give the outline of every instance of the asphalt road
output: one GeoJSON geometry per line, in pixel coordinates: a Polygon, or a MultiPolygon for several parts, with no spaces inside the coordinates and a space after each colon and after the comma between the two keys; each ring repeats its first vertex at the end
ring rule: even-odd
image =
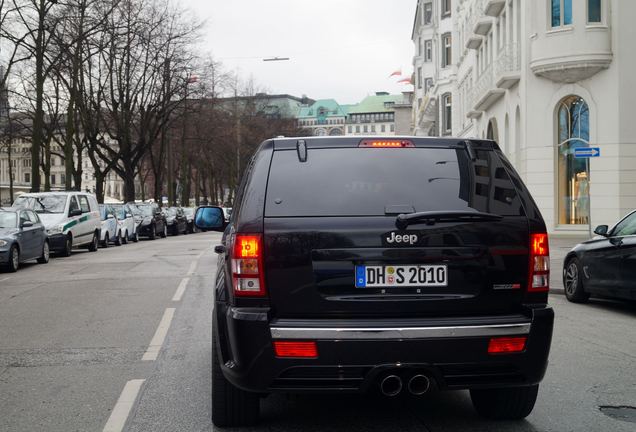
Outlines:
{"type": "MultiPolygon", "coordinates": [[[[126,431],[210,431],[210,332],[212,289],[217,259],[211,249],[220,235],[208,233],[151,241],[91,253],[79,251],[70,258],[55,258],[47,265],[27,265],[16,274],[0,273],[0,431],[118,431],[123,426],[126,431]]],[[[557,317],[549,368],[534,412],[523,422],[489,422],[478,418],[472,408],[467,392],[448,392],[424,399],[388,399],[377,397],[298,397],[270,396],[262,402],[262,425],[251,430],[276,431],[619,431],[636,431],[636,415],[625,410],[616,412],[633,421],[618,420],[602,413],[600,406],[636,406],[636,305],[596,300],[587,305],[571,305],[558,293],[550,298],[557,317]]]]}

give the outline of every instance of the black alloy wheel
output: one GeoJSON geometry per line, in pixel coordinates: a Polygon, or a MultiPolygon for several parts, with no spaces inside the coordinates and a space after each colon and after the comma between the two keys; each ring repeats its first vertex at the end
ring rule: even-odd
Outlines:
{"type": "Polygon", "coordinates": [[[582,280],[583,276],[583,270],[579,259],[575,257],[568,261],[564,269],[563,282],[566,297],[570,302],[577,303],[586,303],[589,299],[590,295],[584,291],[582,280]]]}

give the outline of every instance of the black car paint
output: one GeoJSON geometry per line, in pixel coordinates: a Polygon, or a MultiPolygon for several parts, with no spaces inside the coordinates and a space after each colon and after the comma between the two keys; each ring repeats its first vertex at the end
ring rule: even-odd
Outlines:
{"type": "Polygon", "coordinates": [[[148,207],[152,208],[152,216],[139,216],[142,218],[137,228],[140,237],[152,237],[153,230],[157,237],[167,228],[167,224],[166,219],[158,205],[149,203],[139,204],[130,203],[130,207],[134,206],[138,208],[143,207],[148,207]]]}
{"type": "MultiPolygon", "coordinates": [[[[237,233],[265,233],[265,272],[268,298],[236,298],[233,294],[229,253],[219,255],[213,319],[224,376],[235,386],[253,392],[366,391],[378,374],[389,368],[403,367],[427,371],[442,389],[461,388],[487,388],[536,384],[543,378],[547,365],[554,315],[547,305],[547,293],[526,293],[528,270],[529,233],[546,233],[545,224],[536,205],[520,178],[494,142],[472,141],[477,149],[496,153],[519,196],[525,214],[496,222],[470,224],[448,223],[410,228],[425,240],[444,233],[451,234],[457,243],[452,251],[444,247],[430,247],[387,249],[381,242],[381,234],[395,229],[391,218],[358,217],[353,221],[342,218],[266,218],[264,210],[270,167],[274,151],[296,149],[297,139],[277,139],[264,142],[249,164],[238,191],[231,220],[223,236],[224,251],[232,251],[232,240],[237,233]],[[525,352],[496,358],[486,353],[488,338],[456,338],[436,340],[350,341],[318,340],[318,359],[279,359],[273,354],[271,325],[334,326],[354,327],[372,323],[375,328],[402,325],[425,326],[439,324],[466,325],[492,323],[533,323],[525,352]],[[434,262],[449,253],[471,264],[456,274],[467,283],[449,296],[438,288],[424,295],[408,291],[398,299],[379,292],[355,293],[352,265],[354,261],[404,262],[434,262]],[[494,294],[491,284],[519,282],[524,289],[494,294]]],[[[340,138],[305,139],[311,158],[311,150],[344,146],[357,147],[360,139],[340,138]]],[[[462,142],[455,139],[412,139],[416,147],[462,148],[462,142]]]]}
{"type": "Polygon", "coordinates": [[[636,212],[632,212],[626,216],[614,226],[608,230],[606,235],[598,236],[577,245],[565,256],[563,270],[564,274],[572,258],[576,257],[580,260],[583,277],[582,284],[584,291],[589,294],[627,300],[636,300],[636,235],[617,235],[616,229],[622,221],[635,216],[636,212]]]}

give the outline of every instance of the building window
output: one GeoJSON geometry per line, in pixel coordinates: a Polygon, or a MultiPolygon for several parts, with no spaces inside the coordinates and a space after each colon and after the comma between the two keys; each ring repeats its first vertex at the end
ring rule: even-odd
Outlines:
{"type": "Polygon", "coordinates": [[[601,23],[602,21],[601,0],[588,0],[588,23],[601,23]]]}
{"type": "Polygon", "coordinates": [[[364,125],[364,133],[368,133],[368,125],[364,125]]]}
{"type": "Polygon", "coordinates": [[[390,130],[391,132],[395,132],[395,125],[393,124],[390,125],[390,130]]]}
{"type": "Polygon", "coordinates": [[[557,144],[558,164],[557,174],[558,178],[558,220],[560,225],[584,225],[589,223],[589,187],[590,177],[588,160],[575,158],[574,153],[577,148],[588,147],[590,138],[589,121],[589,107],[583,99],[577,96],[569,96],[562,100],[558,107],[557,116],[558,140],[557,144]]]}
{"type": "Polygon", "coordinates": [[[572,24],[572,0],[551,0],[551,25],[553,28],[572,24]]]}
{"type": "Polygon", "coordinates": [[[423,88],[422,71],[422,67],[418,67],[417,76],[417,81],[418,89],[419,89],[423,88]]]}
{"type": "Polygon", "coordinates": [[[352,133],[352,126],[348,126],[348,133],[352,133]]]}
{"type": "Polygon", "coordinates": [[[360,125],[356,126],[356,133],[360,133],[360,126],[358,126],[360,125]]]}
{"type": "Polygon", "coordinates": [[[371,132],[374,133],[376,132],[376,125],[372,125],[371,128],[371,132]]]}
{"type": "Polygon", "coordinates": [[[427,62],[431,62],[432,60],[432,40],[426,40],[424,44],[424,61],[427,62]]]}
{"type": "Polygon", "coordinates": [[[65,184],[66,182],[66,178],[65,174],[61,174],[61,178],[60,180],[61,184],[65,184]]]}
{"type": "Polygon", "coordinates": [[[428,94],[432,88],[433,86],[433,79],[431,78],[426,78],[425,81],[425,87],[424,85],[425,90],[425,94],[428,94]]]}
{"type": "Polygon", "coordinates": [[[442,68],[446,68],[452,64],[452,37],[450,33],[447,33],[442,36],[442,50],[443,48],[442,57],[442,68]]]}
{"type": "Polygon", "coordinates": [[[383,124],[381,126],[381,132],[385,133],[386,131],[386,126],[387,125],[383,124]]]}
{"type": "Polygon", "coordinates": [[[30,173],[24,173],[24,182],[26,183],[30,183],[30,173]]]}
{"type": "Polygon", "coordinates": [[[428,25],[432,24],[432,4],[433,3],[429,2],[428,3],[424,3],[423,14],[424,12],[424,25],[428,25]]]}
{"type": "Polygon", "coordinates": [[[421,56],[422,54],[422,39],[423,38],[419,37],[418,42],[418,56],[421,56]]]}
{"type": "Polygon", "coordinates": [[[450,17],[451,15],[451,0],[443,0],[441,1],[442,7],[442,17],[445,18],[450,17]]]}
{"type": "Polygon", "coordinates": [[[55,174],[52,174],[50,177],[50,181],[51,185],[57,184],[56,183],[56,178],[55,174]]]}
{"type": "Polygon", "coordinates": [[[448,135],[452,134],[452,95],[449,93],[445,93],[447,94],[442,95],[442,135],[448,135]]]}

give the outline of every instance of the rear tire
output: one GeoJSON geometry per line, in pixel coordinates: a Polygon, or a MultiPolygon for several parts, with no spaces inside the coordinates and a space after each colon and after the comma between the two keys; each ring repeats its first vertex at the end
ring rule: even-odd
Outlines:
{"type": "Polygon", "coordinates": [[[40,264],[47,264],[49,261],[50,257],[50,253],[49,242],[45,241],[43,246],[42,255],[36,260],[40,264]]]}
{"type": "Polygon", "coordinates": [[[151,239],[149,240],[156,240],[157,237],[156,226],[153,224],[151,228],[150,234],[149,238],[151,239]]]}
{"type": "Polygon", "coordinates": [[[116,246],[121,246],[122,244],[122,235],[121,231],[119,231],[116,236],[115,242],[114,242],[116,246]]]}
{"type": "Polygon", "coordinates": [[[532,385],[534,386],[505,388],[496,389],[470,390],[470,394],[473,405],[479,415],[490,419],[503,420],[520,420],[528,416],[533,410],[537,397],[539,385],[532,385]]]}
{"type": "Polygon", "coordinates": [[[95,252],[98,250],[99,246],[99,237],[98,232],[93,233],[93,237],[91,243],[88,248],[89,252],[95,252]]]}
{"type": "Polygon", "coordinates": [[[164,225],[163,230],[161,234],[161,238],[166,238],[168,235],[168,228],[166,224],[164,222],[164,225]]]}
{"type": "Polygon", "coordinates": [[[589,300],[590,294],[585,292],[583,287],[582,280],[583,273],[581,264],[578,258],[574,257],[566,263],[563,278],[563,283],[566,298],[571,302],[576,303],[584,303],[589,300]]]}
{"type": "Polygon", "coordinates": [[[135,243],[139,242],[139,236],[138,232],[135,232],[134,237],[133,235],[132,241],[135,243]]]}
{"type": "Polygon", "coordinates": [[[255,425],[258,421],[260,408],[260,399],[258,395],[244,391],[232,385],[224,376],[222,372],[217,350],[216,331],[213,324],[212,334],[212,422],[218,427],[226,427],[249,426],[255,425]]]}
{"type": "Polygon", "coordinates": [[[122,243],[125,245],[127,245],[129,241],[129,236],[127,231],[126,231],[123,236],[122,239],[122,243]]]}
{"type": "Polygon", "coordinates": [[[72,253],[72,236],[68,235],[65,242],[64,248],[61,252],[61,256],[64,257],[70,257],[72,253]]]}

